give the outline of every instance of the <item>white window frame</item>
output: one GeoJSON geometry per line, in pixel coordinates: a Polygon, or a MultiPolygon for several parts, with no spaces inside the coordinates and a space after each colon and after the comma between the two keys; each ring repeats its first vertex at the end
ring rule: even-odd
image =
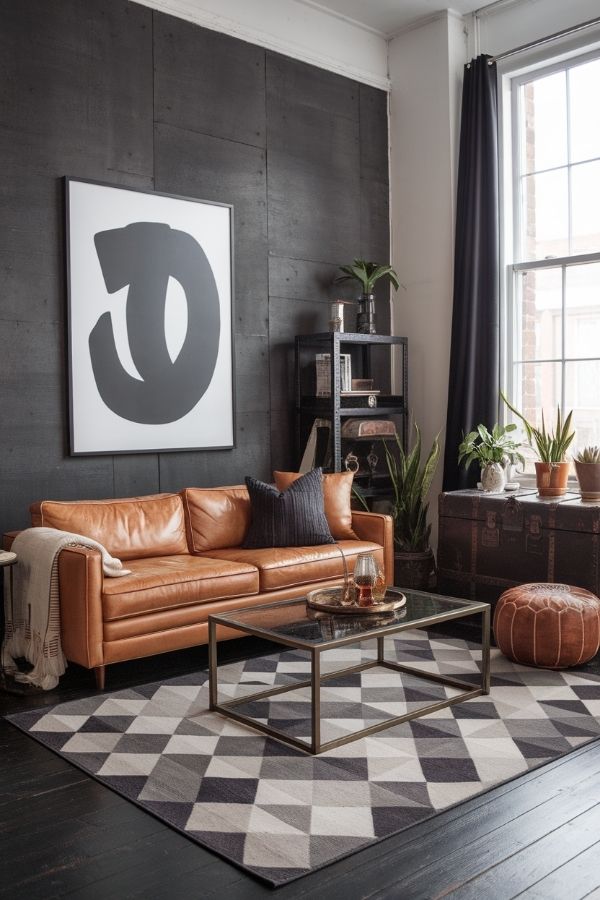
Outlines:
{"type": "MultiPolygon", "coordinates": [[[[564,352],[564,316],[566,267],[600,261],[600,252],[538,260],[523,261],[518,258],[520,251],[520,236],[518,229],[521,223],[520,172],[513,161],[519,158],[518,99],[521,86],[537,77],[543,77],[595,59],[600,58],[600,28],[594,28],[590,33],[567,39],[550,49],[546,46],[497,62],[499,118],[500,224],[500,384],[508,397],[512,398],[517,323],[515,312],[517,279],[519,272],[539,269],[562,268],[562,308],[563,352],[561,358],[554,360],[538,360],[560,363],[562,368],[561,391],[561,408],[564,407],[565,388],[564,367],[567,362],[564,352]],[[515,210],[520,210],[515,222],[515,210]]],[[[508,411],[504,404],[499,404],[499,421],[508,422],[508,411]]],[[[535,482],[534,475],[523,475],[518,478],[524,484],[535,482]]],[[[569,184],[569,217],[571,193],[569,184]]],[[[569,179],[570,183],[570,156],[569,152],[569,179]]]]}

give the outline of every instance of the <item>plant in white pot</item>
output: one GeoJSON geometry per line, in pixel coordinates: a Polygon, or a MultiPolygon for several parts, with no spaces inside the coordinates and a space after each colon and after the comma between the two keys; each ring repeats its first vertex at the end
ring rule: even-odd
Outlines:
{"type": "Polygon", "coordinates": [[[392,513],[394,525],[395,565],[394,585],[401,587],[425,590],[429,589],[431,576],[435,571],[434,555],[429,543],[431,527],[427,520],[428,506],[427,497],[440,457],[439,433],[435,438],[426,459],[421,463],[421,436],[419,428],[415,423],[415,442],[409,453],[405,452],[398,435],[396,435],[396,446],[392,449],[384,442],[387,465],[392,487],[392,513]]]}
{"type": "Polygon", "coordinates": [[[515,465],[518,461],[524,468],[525,462],[524,458],[520,452],[521,442],[513,435],[517,428],[513,422],[503,427],[497,423],[493,427],[491,432],[482,424],[478,425],[477,429],[464,436],[459,448],[458,463],[464,463],[467,470],[474,461],[479,463],[481,471],[481,484],[484,491],[491,493],[499,493],[503,491],[506,485],[506,463],[515,465]]]}
{"type": "Polygon", "coordinates": [[[523,423],[529,444],[539,457],[535,464],[538,494],[543,497],[562,496],[566,491],[571,462],[567,458],[567,452],[575,436],[575,431],[571,429],[572,411],[564,418],[558,405],[556,423],[553,431],[547,431],[543,411],[541,428],[534,427],[509,401],[501,391],[500,396],[507,406],[523,423]]]}
{"type": "Polygon", "coordinates": [[[335,278],[335,282],[355,281],[361,286],[362,294],[358,301],[359,307],[357,318],[357,333],[376,334],[375,319],[375,297],[374,292],[375,284],[382,278],[387,277],[396,291],[400,284],[396,271],[389,265],[383,265],[357,258],[350,264],[340,266],[342,274],[335,278]]]}
{"type": "Polygon", "coordinates": [[[579,452],[575,458],[575,468],[580,487],[582,500],[587,501],[600,502],[600,448],[596,446],[588,446],[579,452]]]}

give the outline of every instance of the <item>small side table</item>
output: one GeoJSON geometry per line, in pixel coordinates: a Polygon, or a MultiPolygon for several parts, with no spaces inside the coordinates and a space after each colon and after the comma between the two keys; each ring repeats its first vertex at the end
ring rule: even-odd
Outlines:
{"type": "Polygon", "coordinates": [[[13,567],[17,561],[17,554],[11,551],[0,551],[0,568],[9,567],[9,573],[11,589],[11,600],[12,598],[13,576],[13,567]]]}
{"type": "MultiPolygon", "coordinates": [[[[9,571],[9,575],[11,608],[11,622],[13,618],[12,612],[13,606],[13,568],[17,561],[17,554],[11,551],[0,551],[0,568],[4,568],[7,567],[9,571]]],[[[5,677],[3,664],[1,674],[2,684],[5,684],[5,677]]],[[[5,622],[5,628],[6,626],[6,620],[5,622]]]]}

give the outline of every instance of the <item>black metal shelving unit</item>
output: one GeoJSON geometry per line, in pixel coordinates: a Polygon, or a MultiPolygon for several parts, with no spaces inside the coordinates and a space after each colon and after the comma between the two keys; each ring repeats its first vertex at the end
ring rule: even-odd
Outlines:
{"type": "MultiPolygon", "coordinates": [[[[326,332],[295,336],[296,419],[296,451],[299,464],[309,434],[315,419],[327,419],[330,423],[330,464],[324,470],[337,472],[345,470],[344,460],[350,446],[372,445],[382,441],[376,437],[362,438],[346,438],[342,436],[342,422],[349,418],[393,418],[405,451],[408,443],[408,340],[404,337],[338,332],[326,332]],[[350,353],[353,378],[374,379],[373,388],[381,391],[376,396],[376,406],[368,407],[366,396],[359,402],[341,393],[341,357],[342,353],[350,353]],[[316,353],[329,353],[331,393],[326,397],[317,397],[316,392],[316,353]],[[396,386],[400,384],[400,391],[393,392],[392,376],[396,386]],[[393,364],[392,353],[397,357],[393,364]]],[[[389,480],[386,476],[384,453],[381,447],[379,471],[372,470],[356,472],[355,480],[366,498],[384,497],[389,495],[389,480]]]]}

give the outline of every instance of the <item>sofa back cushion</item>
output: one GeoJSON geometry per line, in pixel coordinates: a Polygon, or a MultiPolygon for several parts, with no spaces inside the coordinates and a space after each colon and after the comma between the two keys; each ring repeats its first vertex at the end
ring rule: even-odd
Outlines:
{"type": "Polygon", "coordinates": [[[243,485],[209,488],[187,488],[182,493],[184,504],[190,551],[196,553],[203,553],[215,549],[222,549],[241,546],[246,536],[250,522],[250,501],[247,488],[243,485]]]}
{"type": "Polygon", "coordinates": [[[123,560],[188,553],[183,503],[180,494],[159,494],[132,498],[90,501],[43,501],[30,507],[32,524],[50,527],[87,536],[103,544],[111,555],[123,560]]]}
{"type": "MultiPolygon", "coordinates": [[[[357,536],[352,527],[352,511],[351,504],[353,479],[355,475],[351,472],[341,472],[323,474],[322,480],[325,516],[327,520],[331,533],[336,540],[356,540],[357,536]]],[[[285,491],[293,482],[302,477],[301,473],[274,471],[273,476],[278,490],[285,491]]]]}

